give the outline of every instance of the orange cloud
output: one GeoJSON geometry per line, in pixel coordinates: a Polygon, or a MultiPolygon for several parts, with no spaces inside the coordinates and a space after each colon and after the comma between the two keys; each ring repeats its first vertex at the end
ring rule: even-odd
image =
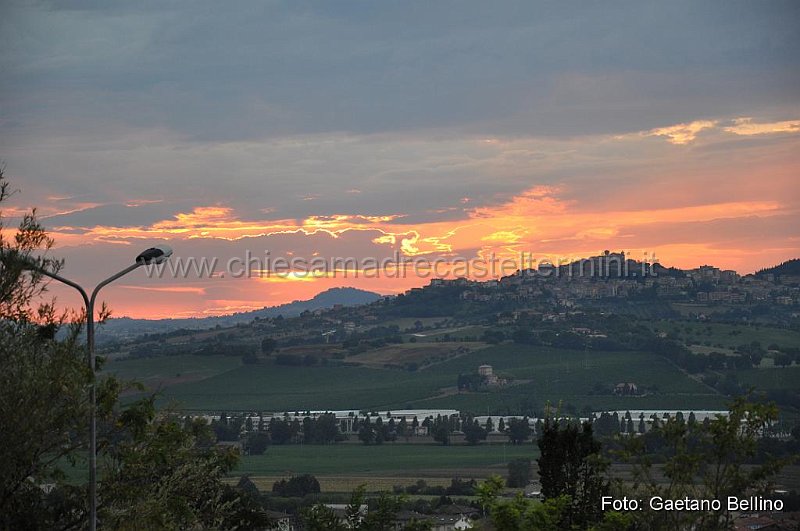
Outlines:
{"type": "MultiPolygon", "coordinates": [[[[655,252],[663,263],[685,267],[709,263],[746,272],[800,255],[800,238],[785,220],[800,214],[800,198],[796,184],[797,153],[795,137],[788,136],[769,142],[731,142],[733,134],[747,136],[800,132],[800,120],[757,122],[747,117],[730,120],[698,120],[624,135],[622,143],[607,135],[585,150],[578,139],[544,145],[541,150],[560,154],[543,162],[549,174],[532,159],[522,159],[522,171],[509,156],[526,150],[537,151],[524,139],[478,141],[488,173],[530,183],[525,190],[489,202],[486,190],[455,190],[450,201],[424,213],[435,221],[416,222],[404,211],[378,215],[368,211],[346,211],[297,219],[276,217],[271,209],[264,209],[252,219],[244,219],[231,205],[200,205],[149,225],[133,226],[57,227],[52,232],[60,246],[97,246],[110,254],[118,251],[107,243],[140,246],[147,240],[175,241],[176,255],[225,257],[249,246],[307,258],[336,256],[362,258],[368,253],[399,253],[406,257],[441,259],[451,264],[458,258],[518,258],[522,251],[541,257],[577,257],[595,254],[605,249],[623,249],[635,257],[646,251],[655,252]],[[702,141],[702,146],[676,154],[674,146],[702,141]],[[560,183],[544,187],[536,182],[560,183]],[[660,137],[668,142],[654,141],[648,137],[660,137]]],[[[121,314],[152,316],[152,300],[168,315],[180,315],[189,306],[196,313],[216,314],[307,298],[328,287],[350,285],[385,293],[425,284],[432,275],[420,279],[401,266],[409,274],[400,278],[345,277],[340,273],[360,270],[359,266],[323,275],[292,274],[264,279],[205,278],[210,288],[172,287],[123,288],[120,298],[140,310],[125,310],[121,314]]],[[[122,248],[117,255],[129,259],[122,248]]]]}
{"type": "Polygon", "coordinates": [[[780,133],[789,133],[800,132],[800,120],[794,120],[771,122],[755,123],[752,118],[748,117],[734,119],[734,125],[723,128],[725,131],[739,135],[749,136],[754,135],[780,133]]]}
{"type": "Polygon", "coordinates": [[[713,128],[717,123],[716,121],[704,120],[698,120],[691,122],[678,124],[666,127],[656,128],[651,130],[644,135],[647,136],[653,136],[666,137],[669,143],[679,145],[684,145],[694,141],[699,133],[704,130],[713,128]]]}
{"type": "MultiPolygon", "coordinates": [[[[536,186],[498,205],[477,207],[466,211],[466,219],[410,224],[403,224],[401,215],[378,216],[347,214],[328,216],[313,216],[300,221],[288,220],[243,221],[238,219],[231,208],[214,206],[196,207],[190,212],[177,214],[173,219],[161,221],[148,227],[93,227],[83,234],[58,234],[58,240],[79,238],[84,241],[88,238],[101,242],[126,242],[131,239],[160,238],[171,240],[213,239],[233,240],[280,235],[302,237],[322,233],[337,238],[346,232],[367,230],[380,236],[368,236],[373,244],[397,247],[405,256],[444,255],[474,251],[479,254],[494,252],[501,254],[546,247],[559,251],[568,251],[577,247],[584,248],[594,241],[603,242],[625,231],[635,231],[637,226],[654,224],[692,221],[698,222],[757,215],[771,215],[781,211],[783,205],[777,200],[745,201],[730,201],[691,206],[653,209],[645,208],[596,212],[559,197],[559,188],[536,186]]],[[[342,256],[347,255],[347,249],[342,249],[342,256]]]]}
{"type": "Polygon", "coordinates": [[[154,238],[173,239],[214,238],[230,240],[252,237],[303,232],[307,235],[325,232],[336,238],[343,232],[351,230],[370,229],[380,225],[389,223],[400,217],[399,215],[377,216],[350,214],[327,216],[311,216],[299,222],[290,219],[272,220],[255,220],[243,221],[238,218],[231,207],[211,206],[197,206],[190,212],[176,214],[173,219],[160,221],[149,226],[130,227],[96,226],[84,230],[76,227],[58,226],[53,228],[53,232],[58,234],[62,243],[66,240],[75,240],[71,236],[79,232],[82,240],[87,238],[109,242],[122,239],[137,239],[154,238]]]}

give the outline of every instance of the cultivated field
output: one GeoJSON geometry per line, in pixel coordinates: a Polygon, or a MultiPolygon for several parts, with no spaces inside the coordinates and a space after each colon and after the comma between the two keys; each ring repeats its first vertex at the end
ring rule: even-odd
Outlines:
{"type": "MultiPolygon", "coordinates": [[[[320,484],[322,493],[350,493],[363,484],[368,492],[392,491],[395,486],[405,487],[415,484],[419,479],[423,479],[428,486],[437,486],[446,487],[451,484],[451,477],[427,477],[423,478],[387,476],[353,475],[315,475],[320,484]]],[[[262,492],[269,492],[275,482],[288,478],[290,476],[281,475],[277,476],[250,476],[250,478],[262,492]]],[[[236,479],[230,479],[231,483],[235,483],[236,479]]]]}
{"type": "Polygon", "coordinates": [[[478,338],[486,331],[488,327],[476,325],[463,326],[418,332],[418,333],[411,334],[416,338],[418,342],[431,342],[440,341],[444,338],[448,337],[454,340],[470,340],[478,338]]]}
{"type": "MultiPolygon", "coordinates": [[[[455,408],[480,414],[499,414],[543,406],[546,402],[570,404],[578,410],[588,407],[594,409],[695,408],[722,409],[727,401],[714,391],[691,378],[662,358],[645,352],[590,352],[505,344],[466,353],[419,371],[343,366],[326,366],[298,367],[277,365],[269,361],[243,367],[237,358],[188,356],[110,362],[106,369],[164,386],[163,401],[177,401],[179,406],[191,410],[227,410],[278,411],[316,409],[394,409],[418,407],[455,408]],[[490,363],[498,374],[521,383],[483,392],[454,392],[458,375],[476,372],[478,365],[490,363]],[[610,394],[607,389],[620,382],[633,382],[647,390],[646,396],[620,397],[610,394]],[[184,374],[192,374],[192,381],[180,381],[184,374]]],[[[454,349],[469,343],[440,343],[441,348],[454,349]]]]}
{"type": "Polygon", "coordinates": [[[800,389],[800,366],[795,365],[788,367],[764,368],[744,370],[736,372],[739,381],[745,384],[753,386],[758,390],[770,390],[774,389],[789,390],[795,390],[800,389]]]}
{"type": "Polygon", "coordinates": [[[757,325],[738,325],[719,323],[710,323],[667,321],[658,321],[653,324],[653,330],[674,334],[679,339],[685,342],[694,342],[708,346],[720,346],[724,348],[731,348],[756,341],[760,343],[765,349],[772,344],[785,347],[800,347],[800,332],[786,329],[757,325]]]}
{"type": "Polygon", "coordinates": [[[293,475],[308,473],[318,475],[355,477],[359,476],[405,478],[450,478],[456,476],[463,478],[477,477],[487,477],[492,474],[506,475],[508,461],[519,457],[535,459],[538,455],[538,449],[534,443],[529,442],[523,445],[515,446],[509,444],[453,445],[449,446],[390,443],[374,446],[366,446],[358,444],[307,445],[270,446],[263,456],[244,456],[235,474],[248,474],[260,477],[287,477],[293,475]]]}
{"type": "Polygon", "coordinates": [[[231,356],[211,356],[180,355],[174,356],[122,360],[109,360],[103,369],[106,372],[112,372],[121,378],[129,380],[136,380],[144,384],[150,390],[156,390],[173,386],[180,383],[202,380],[233,370],[242,365],[240,357],[231,356]]]}
{"type": "Polygon", "coordinates": [[[358,363],[366,367],[372,367],[383,368],[389,365],[401,368],[408,363],[415,363],[421,366],[429,364],[442,362],[486,347],[485,343],[476,342],[462,343],[415,343],[393,344],[348,357],[347,362],[358,363]]]}

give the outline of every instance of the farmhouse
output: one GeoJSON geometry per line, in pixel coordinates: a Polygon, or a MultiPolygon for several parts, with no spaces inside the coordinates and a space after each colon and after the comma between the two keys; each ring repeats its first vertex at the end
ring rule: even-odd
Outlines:
{"type": "Polygon", "coordinates": [[[485,364],[478,367],[478,374],[482,379],[485,386],[490,387],[496,387],[505,385],[507,383],[507,379],[499,376],[495,374],[491,365],[485,364]]]}
{"type": "Polygon", "coordinates": [[[497,376],[493,373],[493,369],[491,365],[481,365],[478,369],[478,374],[483,377],[487,385],[492,386],[496,386],[498,382],[497,376]]]}

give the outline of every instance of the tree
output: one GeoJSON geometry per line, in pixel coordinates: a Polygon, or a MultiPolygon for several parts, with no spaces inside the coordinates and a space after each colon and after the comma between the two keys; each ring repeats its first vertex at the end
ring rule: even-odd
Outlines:
{"type": "Polygon", "coordinates": [[[509,462],[508,467],[508,478],[506,482],[507,486],[513,488],[521,488],[527,486],[530,481],[531,471],[531,460],[527,458],[518,458],[509,462]]]}
{"type": "Polygon", "coordinates": [[[582,528],[600,520],[602,516],[598,500],[609,491],[609,483],[602,477],[608,465],[600,457],[601,445],[593,436],[591,423],[586,422],[580,428],[572,423],[562,424],[552,419],[547,414],[538,443],[541,455],[537,460],[543,498],[550,499],[565,495],[569,497],[571,507],[565,514],[562,524],[566,527],[576,525],[582,528]]]}
{"type": "Polygon", "coordinates": [[[223,416],[219,421],[212,421],[211,427],[214,432],[216,439],[220,441],[238,441],[240,437],[240,427],[236,422],[228,421],[226,417],[223,416]]]}
{"type": "Polygon", "coordinates": [[[379,415],[372,426],[375,434],[374,443],[380,445],[387,440],[388,431],[387,426],[384,425],[382,418],[379,415]]]}
{"type": "Polygon", "coordinates": [[[444,445],[448,445],[450,441],[450,437],[452,430],[449,418],[445,418],[437,417],[433,423],[432,430],[433,439],[437,442],[441,442],[444,445]]]}
{"type": "MultiPolygon", "coordinates": [[[[547,499],[541,502],[523,497],[521,493],[511,500],[498,497],[503,482],[496,476],[477,486],[479,492],[483,495],[478,503],[489,513],[492,527],[498,531],[560,531],[564,529],[581,529],[589,527],[571,527],[565,526],[569,513],[572,509],[570,497],[565,495],[547,499]]],[[[590,528],[594,531],[618,531],[630,529],[633,518],[630,514],[624,514],[614,511],[608,511],[603,514],[602,519],[590,528]]]]}
{"type": "Polygon", "coordinates": [[[466,441],[471,445],[477,445],[481,440],[485,440],[487,437],[487,433],[485,429],[481,427],[476,418],[473,422],[465,422],[462,428],[466,441]]]}
{"type": "Polygon", "coordinates": [[[290,443],[292,439],[296,434],[293,425],[288,420],[288,418],[281,419],[273,417],[270,421],[269,426],[269,432],[271,441],[275,444],[281,445],[290,443]]]}
{"type": "Polygon", "coordinates": [[[491,523],[497,531],[526,531],[530,530],[543,531],[562,531],[561,523],[564,519],[564,515],[569,508],[569,498],[565,496],[546,500],[540,504],[532,500],[526,499],[519,493],[515,498],[510,501],[495,500],[491,507],[491,523]]]}
{"type": "Polygon", "coordinates": [[[327,413],[317,417],[314,421],[311,442],[319,444],[328,444],[336,441],[339,435],[339,431],[335,415],[331,413],[327,413]]]}
{"type": "Polygon", "coordinates": [[[458,478],[451,478],[451,485],[446,489],[445,494],[448,496],[471,496],[475,495],[476,483],[474,479],[466,480],[462,480],[458,478]]]}
{"type": "Polygon", "coordinates": [[[268,356],[272,354],[277,346],[277,342],[274,338],[270,337],[266,337],[262,339],[260,347],[263,355],[268,356]]]}
{"type": "Polygon", "coordinates": [[[332,509],[321,503],[310,507],[302,512],[302,518],[305,530],[310,531],[345,531],[349,529],[339,518],[332,509]]]}
{"type": "Polygon", "coordinates": [[[504,486],[504,481],[499,475],[494,475],[489,477],[486,481],[478,485],[477,490],[477,495],[479,504],[481,507],[485,516],[489,511],[502,491],[504,486]]]}
{"type": "Polygon", "coordinates": [[[422,520],[413,518],[407,522],[403,528],[404,531],[431,531],[433,528],[433,522],[430,520],[422,520]]]}
{"type": "MultiPolygon", "coordinates": [[[[746,395],[733,400],[727,416],[722,416],[699,423],[685,423],[671,417],[648,432],[646,436],[626,440],[624,456],[633,467],[634,489],[628,496],[660,496],[664,499],[680,499],[684,498],[725,500],[730,496],[739,497],[745,493],[756,496],[769,493],[772,489],[771,481],[784,465],[797,457],[777,458],[758,454],[758,444],[765,432],[779,417],[775,404],[751,402],[746,395]],[[662,448],[660,452],[667,457],[662,469],[667,481],[656,481],[651,458],[647,451],[648,438],[659,438],[662,448]]],[[[732,526],[732,516],[723,501],[721,510],[708,512],[644,511],[636,516],[641,528],[658,529],[694,528],[699,529],[726,529],[732,526]]]]}
{"type": "Polygon", "coordinates": [[[616,435],[620,430],[620,423],[618,417],[617,419],[607,412],[603,412],[595,421],[593,427],[598,436],[603,437],[610,437],[616,435]]]}
{"type": "MultiPolygon", "coordinates": [[[[24,214],[15,231],[10,235],[6,232],[2,213],[0,209],[0,316],[5,320],[21,324],[30,323],[35,319],[52,315],[52,304],[33,306],[33,302],[47,291],[47,283],[40,271],[58,272],[64,263],[47,255],[55,243],[38,221],[35,209],[24,214]]],[[[5,177],[4,167],[0,163],[0,207],[15,192],[5,177]]],[[[60,323],[53,321],[45,321],[44,325],[60,323]]]]}
{"type": "Polygon", "coordinates": [[[360,528],[366,531],[392,531],[395,529],[394,524],[397,514],[401,507],[401,501],[398,497],[392,496],[385,492],[381,492],[376,500],[374,505],[363,519],[360,528]]]}
{"type": "Polygon", "coordinates": [[[348,504],[345,509],[345,522],[348,529],[360,529],[364,518],[364,503],[365,499],[366,485],[362,484],[353,490],[348,504]]]}
{"type": "Polygon", "coordinates": [[[237,488],[243,492],[248,494],[256,498],[260,497],[260,492],[256,484],[252,480],[249,475],[243,475],[237,484],[237,488]]]}
{"type": "Polygon", "coordinates": [[[402,417],[397,425],[396,432],[398,436],[408,439],[409,433],[409,428],[404,416],[402,417]]]}
{"type": "MultiPolygon", "coordinates": [[[[393,531],[397,513],[401,506],[401,498],[390,496],[385,492],[381,492],[376,500],[370,500],[370,508],[367,512],[366,495],[366,486],[361,484],[352,493],[348,504],[345,509],[345,516],[344,521],[338,519],[335,523],[330,517],[328,513],[322,509],[315,510],[319,514],[311,514],[307,512],[304,516],[304,520],[308,529],[331,529],[336,531],[344,529],[370,531],[393,531]],[[318,526],[318,522],[329,522],[330,527],[318,526]],[[313,527],[309,528],[309,521],[313,527]]],[[[414,529],[425,529],[418,527],[414,529]]]]}
{"type": "MultiPolygon", "coordinates": [[[[53,243],[32,213],[25,215],[17,231],[9,238],[4,229],[0,211],[0,368],[0,434],[0,529],[79,529],[88,526],[87,486],[66,484],[63,466],[83,459],[91,410],[86,390],[96,377],[88,366],[80,332],[84,314],[57,314],[52,303],[34,304],[46,291],[41,272],[25,272],[30,267],[56,272],[62,263],[46,256],[53,243]],[[63,337],[55,332],[65,328],[63,337]],[[74,322],[67,325],[68,315],[74,322]],[[42,488],[47,483],[49,494],[42,488]]],[[[255,528],[265,523],[264,513],[247,494],[221,481],[238,460],[237,453],[212,447],[213,434],[204,421],[190,422],[155,410],[153,396],[120,406],[119,394],[131,387],[112,377],[96,378],[99,462],[103,463],[98,504],[99,519],[106,528],[255,528]]],[[[0,167],[0,204],[7,199],[10,190],[0,167]]],[[[100,317],[109,315],[104,307],[100,317]]]]}
{"type": "Polygon", "coordinates": [[[511,418],[508,424],[507,432],[509,439],[512,444],[517,445],[524,443],[530,436],[531,431],[529,425],[527,417],[521,419],[511,418]]]}
{"type": "Polygon", "coordinates": [[[151,397],[140,401],[113,420],[115,424],[126,428],[115,437],[119,442],[113,443],[105,437],[101,442],[104,452],[106,467],[100,491],[99,518],[107,528],[129,528],[133,521],[138,528],[221,528],[256,527],[267,524],[266,514],[249,496],[226,484],[223,480],[238,462],[238,452],[232,449],[213,446],[213,433],[203,419],[196,419],[186,430],[176,417],[159,414],[154,407],[155,398],[151,397]]]}
{"type": "Polygon", "coordinates": [[[269,434],[262,432],[251,432],[247,434],[246,445],[247,452],[251,455],[263,455],[267,449],[269,442],[269,434]]]}
{"type": "Polygon", "coordinates": [[[313,475],[308,474],[304,474],[299,476],[293,476],[287,480],[283,479],[273,484],[272,490],[273,494],[284,497],[304,497],[309,494],[316,494],[320,493],[320,485],[318,481],[313,475]]]}
{"type": "Polygon", "coordinates": [[[372,424],[367,420],[362,425],[358,433],[358,438],[366,445],[376,444],[376,432],[372,424]]]}
{"type": "MultiPolygon", "coordinates": [[[[65,325],[65,315],[57,316],[52,303],[34,304],[47,290],[46,278],[36,270],[57,272],[63,263],[47,256],[54,243],[37,220],[35,210],[24,215],[16,230],[10,236],[5,229],[0,209],[0,368],[0,432],[4,441],[0,445],[0,528],[50,527],[63,517],[65,528],[86,518],[83,487],[63,488],[63,515],[49,504],[39,485],[61,481],[64,476],[62,465],[77,458],[77,451],[85,446],[89,416],[89,403],[86,390],[94,377],[86,362],[86,353],[79,339],[80,326],[70,326],[65,340],[55,340],[56,332],[65,325]]],[[[13,193],[0,166],[0,206],[13,193]]]]}
{"type": "MultiPolygon", "coordinates": [[[[0,446],[0,529],[47,528],[55,525],[58,515],[52,513],[40,485],[63,482],[64,474],[62,466],[79,458],[78,451],[86,447],[89,418],[89,405],[86,389],[93,378],[85,360],[85,351],[78,344],[77,331],[71,331],[67,341],[42,340],[35,325],[27,322],[11,323],[3,321],[0,325],[0,413],[0,430],[3,440],[0,446]]],[[[87,491],[81,488],[64,488],[65,502],[75,507],[71,510],[65,508],[67,518],[76,510],[75,525],[86,518],[84,503],[87,491]]]]}
{"type": "Polygon", "coordinates": [[[497,428],[498,432],[503,433],[506,429],[505,422],[503,417],[500,417],[497,428]]]}

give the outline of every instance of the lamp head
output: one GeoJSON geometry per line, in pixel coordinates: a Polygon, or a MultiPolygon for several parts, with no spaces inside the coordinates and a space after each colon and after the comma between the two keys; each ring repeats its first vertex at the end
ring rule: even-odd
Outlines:
{"type": "Polygon", "coordinates": [[[172,254],[172,249],[166,245],[160,245],[145,250],[136,257],[135,262],[141,264],[147,265],[152,263],[159,264],[167,260],[172,254]]]}

